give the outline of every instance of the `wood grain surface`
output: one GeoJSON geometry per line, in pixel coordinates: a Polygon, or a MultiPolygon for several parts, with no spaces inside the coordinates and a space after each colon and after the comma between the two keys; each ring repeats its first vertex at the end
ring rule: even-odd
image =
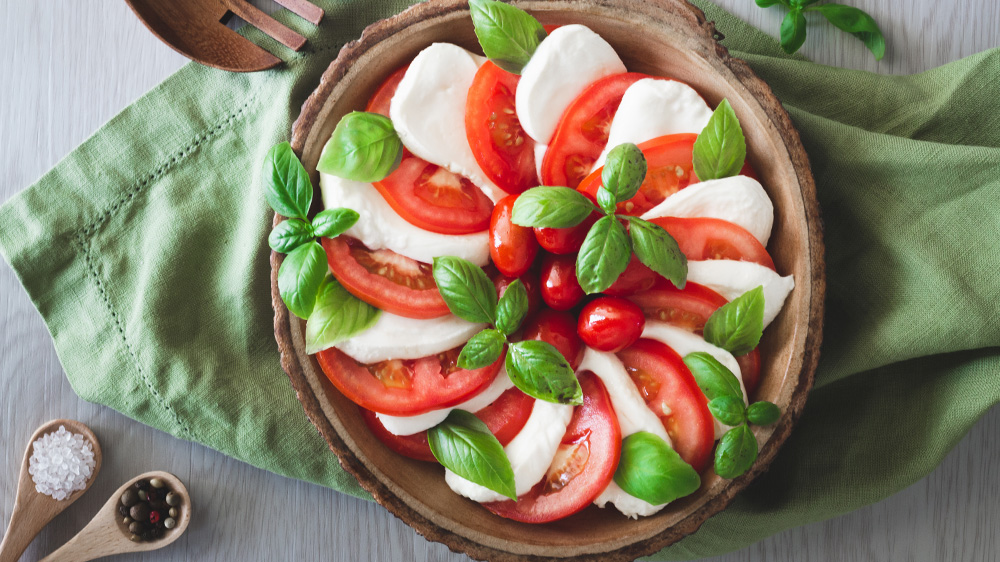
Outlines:
{"type": "MultiPolygon", "coordinates": [[[[28,548],[21,560],[36,560],[56,549],[82,528],[120,483],[146,470],[164,469],[185,481],[198,507],[187,534],[162,551],[116,558],[120,560],[178,561],[203,560],[459,561],[468,559],[424,540],[378,505],[256,469],[198,445],[186,443],[135,422],[107,408],[83,402],[71,391],[47,330],[7,263],[0,264],[0,497],[1,529],[10,518],[21,456],[33,430],[48,419],[63,417],[81,420],[93,429],[105,447],[104,467],[90,491],[52,522],[28,548]]],[[[51,2],[4,2],[6,16],[0,22],[5,44],[0,63],[0,200],[5,201],[35,180],[115,114],[187,61],[157,41],[119,0],[51,2]]],[[[1000,409],[995,408],[980,421],[933,474],[889,499],[835,519],[786,531],[741,551],[717,558],[712,562],[774,561],[778,562],[993,561],[1000,550],[1000,479],[997,472],[1000,456],[995,437],[1000,431],[1000,409]]],[[[880,23],[890,45],[885,59],[877,64],[858,41],[823,24],[811,24],[803,53],[821,63],[886,73],[915,73],[1000,44],[1000,4],[995,0],[840,0],[866,10],[880,23]]],[[[715,0],[750,23],[776,36],[783,12],[756,8],[752,0],[715,0]]]]}

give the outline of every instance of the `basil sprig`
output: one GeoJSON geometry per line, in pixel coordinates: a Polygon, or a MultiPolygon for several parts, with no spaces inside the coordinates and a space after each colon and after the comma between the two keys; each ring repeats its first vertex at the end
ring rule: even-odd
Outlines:
{"type": "Polygon", "coordinates": [[[708,319],[704,328],[704,337],[706,341],[735,355],[743,355],[752,351],[758,344],[763,333],[764,305],[763,286],[758,286],[719,308],[708,319]]]}
{"type": "Polygon", "coordinates": [[[829,3],[812,6],[818,0],[756,0],[758,7],[765,8],[780,4],[790,10],[780,26],[780,45],[785,52],[791,54],[797,51],[805,41],[807,24],[805,13],[814,11],[820,13],[837,28],[849,33],[861,40],[878,61],[884,57],[886,45],[885,40],[875,20],[867,13],[857,8],[841,4],[829,3]]]}
{"type": "Polygon", "coordinates": [[[728,100],[724,99],[715,110],[704,128],[695,140],[692,157],[694,171],[700,181],[724,178],[738,175],[744,164],[747,150],[745,139],[740,123],[728,100]]]}
{"type": "Polygon", "coordinates": [[[313,354],[328,348],[370,328],[377,321],[381,314],[381,310],[355,297],[344,288],[333,276],[328,274],[319,287],[315,305],[307,321],[305,335],[306,353],[313,354]]]}
{"type": "Polygon", "coordinates": [[[508,337],[518,329],[528,311],[527,291],[519,279],[512,282],[498,299],[495,288],[481,268],[462,258],[447,256],[433,259],[433,276],[443,299],[452,313],[471,322],[492,324],[495,328],[487,328],[472,337],[460,352],[457,363],[461,369],[477,369],[492,364],[503,356],[506,344],[505,367],[514,385],[530,396],[555,403],[582,405],[582,389],[569,363],[550,343],[538,341],[525,341],[509,342],[508,337]]]}
{"type": "Polygon", "coordinates": [[[698,472],[683,460],[677,452],[661,438],[649,432],[637,432],[625,438],[622,443],[620,460],[613,479],[626,493],[654,505],[660,505],[691,494],[699,489],[701,482],[698,472]]]}
{"type": "Polygon", "coordinates": [[[455,409],[451,411],[444,421],[427,431],[428,444],[433,455],[441,464],[459,476],[512,499],[516,499],[516,491],[513,470],[501,444],[480,419],[467,411],[455,409]]]}
{"type": "Polygon", "coordinates": [[[476,35],[485,55],[499,67],[513,74],[520,74],[540,43],[547,35],[542,25],[528,13],[512,5],[492,0],[470,0],[469,4],[471,17],[474,25],[476,35]]]}
{"type": "Polygon", "coordinates": [[[373,182],[382,180],[398,167],[401,160],[403,145],[390,119],[380,114],[354,111],[344,116],[337,125],[331,137],[324,147],[316,168],[321,172],[360,182],[373,182]]]}

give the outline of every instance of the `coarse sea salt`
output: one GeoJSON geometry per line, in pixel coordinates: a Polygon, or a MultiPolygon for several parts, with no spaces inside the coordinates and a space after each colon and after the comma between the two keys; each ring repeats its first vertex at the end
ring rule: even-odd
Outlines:
{"type": "Polygon", "coordinates": [[[33,443],[33,451],[29,461],[28,471],[31,475],[37,491],[61,501],[66,499],[75,491],[84,489],[92,474],[96,464],[92,445],[80,434],[69,433],[62,424],[58,430],[44,435],[33,443]]]}

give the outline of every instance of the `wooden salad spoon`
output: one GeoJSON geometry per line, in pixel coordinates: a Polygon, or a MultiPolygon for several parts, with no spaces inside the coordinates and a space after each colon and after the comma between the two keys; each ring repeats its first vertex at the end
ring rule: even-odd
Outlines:
{"type": "Polygon", "coordinates": [[[119,487],[94,517],[80,532],[61,547],[41,560],[41,562],[85,562],[97,558],[117,554],[143,552],[162,548],[176,541],[189,526],[191,515],[191,501],[189,493],[183,483],[172,474],[161,471],[152,471],[138,475],[119,487]],[[167,529],[161,537],[153,540],[134,542],[130,540],[130,533],[124,526],[118,510],[122,494],[138,480],[158,478],[164,481],[168,489],[181,496],[181,501],[177,508],[179,512],[174,529],[167,529]]]}
{"type": "Polygon", "coordinates": [[[94,481],[101,467],[102,461],[102,453],[98,440],[89,427],[78,421],[66,419],[55,419],[40,426],[31,437],[26,448],[20,472],[14,507],[6,532],[0,545],[0,562],[16,562],[27,547],[44,526],[86,492],[94,481]],[[83,489],[74,492],[64,500],[57,500],[50,496],[37,491],[32,477],[28,471],[35,441],[44,435],[57,431],[60,426],[64,426],[70,433],[83,435],[93,448],[95,464],[92,474],[83,489]]]}

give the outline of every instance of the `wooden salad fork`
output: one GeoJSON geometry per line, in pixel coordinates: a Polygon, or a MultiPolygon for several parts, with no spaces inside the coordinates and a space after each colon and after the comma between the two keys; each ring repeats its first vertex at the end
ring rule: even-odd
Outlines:
{"type": "MultiPolygon", "coordinates": [[[[306,38],[285,26],[246,0],[125,0],[137,16],[158,38],[183,55],[204,65],[235,72],[252,72],[271,68],[280,63],[280,59],[224,25],[222,21],[229,13],[238,16],[290,49],[298,51],[306,44],[306,38]]],[[[325,11],[306,0],[276,0],[276,2],[311,23],[319,24],[325,11]]]]}

